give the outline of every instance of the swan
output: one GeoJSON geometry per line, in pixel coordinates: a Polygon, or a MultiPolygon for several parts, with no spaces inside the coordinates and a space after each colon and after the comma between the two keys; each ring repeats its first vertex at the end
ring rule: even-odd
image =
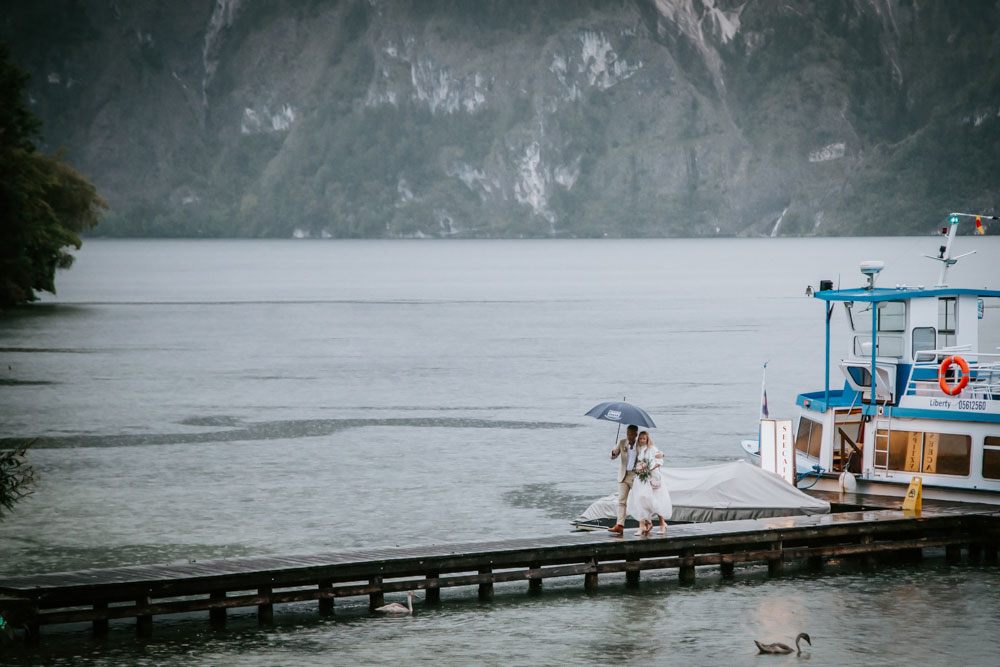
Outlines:
{"type": "Polygon", "coordinates": [[[412,600],[413,596],[413,592],[409,590],[407,598],[407,605],[405,606],[400,603],[394,602],[376,608],[375,611],[390,614],[412,614],[413,612],[412,600]]]}
{"type": "MultiPolygon", "coordinates": [[[[792,653],[793,649],[787,645],[779,642],[770,644],[763,644],[755,639],[754,642],[761,654],[785,654],[792,653]]],[[[798,634],[795,639],[796,653],[801,655],[801,649],[799,645],[800,640],[804,639],[811,647],[811,640],[808,634],[803,632],[798,634]]]]}

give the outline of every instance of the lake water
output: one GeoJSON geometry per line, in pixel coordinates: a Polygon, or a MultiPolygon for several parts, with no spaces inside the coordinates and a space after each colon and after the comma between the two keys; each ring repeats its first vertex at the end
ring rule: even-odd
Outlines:
{"type": "MultiPolygon", "coordinates": [[[[739,439],[756,431],[763,362],[772,417],[790,416],[796,393],[823,388],[823,307],[803,294],[823,277],[846,286],[861,285],[860,260],[886,260],[879,285],[935,283],[939,267],[921,256],[939,245],[934,238],[519,241],[86,241],[75,266],[57,277],[58,296],[0,317],[0,447],[22,438],[40,437],[28,456],[41,476],[35,493],[0,525],[0,575],[143,563],[560,534],[593,499],[616,490],[617,464],[608,460],[616,426],[581,416],[596,403],[626,397],[657,419],[653,437],[673,466],[693,466],[739,458],[739,439]]],[[[922,564],[863,573],[832,567],[818,576],[799,571],[772,581],[761,568],[741,569],[732,583],[705,569],[694,586],[678,586],[675,571],[644,576],[640,591],[626,591],[623,580],[607,576],[594,596],[582,592],[582,579],[548,580],[542,597],[528,598],[524,586],[498,586],[494,603],[479,604],[474,587],[443,591],[443,604],[397,620],[369,617],[365,598],[338,601],[335,619],[318,619],[313,604],[276,606],[274,628],[258,630],[252,610],[233,611],[227,630],[212,631],[203,617],[156,617],[152,640],[136,640],[132,623],[114,623],[108,641],[93,641],[86,626],[49,630],[41,648],[8,650],[17,664],[359,664],[412,661],[457,664],[758,664],[752,639],[789,641],[800,631],[810,632],[814,646],[799,659],[819,664],[995,664],[994,636],[1000,621],[1000,570],[947,564],[933,556],[922,564]]],[[[996,286],[1000,237],[960,237],[955,252],[979,251],[952,270],[951,283],[996,286]]],[[[834,361],[845,351],[836,344],[844,326],[839,311],[834,319],[834,361]]]]}

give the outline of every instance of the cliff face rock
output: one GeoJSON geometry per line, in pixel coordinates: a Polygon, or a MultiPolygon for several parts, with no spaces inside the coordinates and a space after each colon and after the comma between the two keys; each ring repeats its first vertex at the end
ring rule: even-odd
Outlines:
{"type": "Polygon", "coordinates": [[[950,209],[996,207],[999,126],[996,3],[905,0],[830,0],[816,4],[773,0],[466,1],[344,0],[340,2],[233,0],[174,3],[79,0],[20,4],[0,20],[0,37],[32,77],[30,102],[45,124],[46,151],[65,146],[72,162],[92,179],[114,208],[101,232],[125,235],[382,236],[560,236],[919,233],[932,229],[950,209]]]}

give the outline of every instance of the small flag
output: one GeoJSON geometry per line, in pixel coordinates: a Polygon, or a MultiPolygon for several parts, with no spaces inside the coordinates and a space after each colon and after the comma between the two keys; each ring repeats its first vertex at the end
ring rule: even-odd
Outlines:
{"type": "Polygon", "coordinates": [[[769,418],[769,414],[766,393],[766,367],[767,363],[765,362],[763,367],[762,384],[762,399],[760,415],[761,420],[769,418]]]}
{"type": "Polygon", "coordinates": [[[977,232],[981,235],[985,235],[985,231],[981,220],[981,216],[977,215],[975,218],[977,232]]]}

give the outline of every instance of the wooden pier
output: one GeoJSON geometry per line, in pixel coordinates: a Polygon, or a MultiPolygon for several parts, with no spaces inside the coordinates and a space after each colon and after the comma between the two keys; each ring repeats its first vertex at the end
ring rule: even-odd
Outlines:
{"type": "Polygon", "coordinates": [[[333,615],[337,598],[367,596],[371,610],[383,604],[385,593],[425,590],[425,604],[438,604],[442,587],[478,586],[479,600],[492,600],[494,583],[525,582],[528,594],[539,594],[547,577],[582,576],[585,589],[596,590],[602,575],[625,572],[625,586],[638,586],[643,570],[676,569],[681,582],[694,582],[698,566],[717,566],[723,577],[732,577],[736,563],[766,563],[769,575],[778,576],[787,562],[802,561],[815,570],[829,558],[855,559],[863,566],[873,566],[879,558],[916,558],[925,548],[944,547],[947,560],[956,561],[965,549],[970,562],[996,563],[1000,536],[1000,506],[924,501],[923,511],[916,515],[898,510],[898,500],[877,497],[816,492],[839,507],[859,507],[864,509],[817,516],[746,520],[670,526],[666,536],[616,538],[605,532],[580,532],[540,538],[396,548],[358,549],[317,554],[235,558],[159,566],[146,565],[0,578],[0,613],[14,627],[23,628],[28,641],[38,641],[41,626],[88,622],[97,636],[107,633],[110,619],[133,618],[139,635],[150,635],[155,615],[207,611],[211,624],[224,625],[228,608],[256,607],[260,624],[272,623],[274,604],[316,601],[319,614],[333,615]]]}

